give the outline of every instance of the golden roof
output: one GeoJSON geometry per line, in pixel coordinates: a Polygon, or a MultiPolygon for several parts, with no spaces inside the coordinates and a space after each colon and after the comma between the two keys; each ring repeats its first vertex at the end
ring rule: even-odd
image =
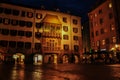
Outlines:
{"type": "Polygon", "coordinates": [[[53,15],[47,14],[46,15],[42,21],[43,22],[48,23],[61,24],[60,20],[59,20],[57,15],[53,15]]]}

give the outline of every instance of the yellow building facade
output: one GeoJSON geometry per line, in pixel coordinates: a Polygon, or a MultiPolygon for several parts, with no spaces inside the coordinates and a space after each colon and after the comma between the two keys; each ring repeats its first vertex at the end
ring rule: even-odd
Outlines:
{"type": "Polygon", "coordinates": [[[82,54],[82,41],[81,36],[82,38],[81,31],[81,19],[80,17],[56,11],[50,11],[41,9],[37,9],[29,8],[11,4],[4,3],[0,3],[0,54],[2,58],[0,58],[3,61],[8,61],[18,63],[22,63],[27,62],[36,64],[47,63],[61,63],[59,62],[66,63],[71,62],[78,63],[80,54],[82,54]]]}

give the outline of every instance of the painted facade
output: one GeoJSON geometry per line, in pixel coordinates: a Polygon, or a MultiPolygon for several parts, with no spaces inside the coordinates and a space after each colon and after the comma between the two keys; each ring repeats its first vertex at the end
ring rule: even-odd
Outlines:
{"type": "Polygon", "coordinates": [[[60,62],[64,63],[73,62],[78,63],[80,54],[82,54],[82,46],[81,23],[81,19],[80,17],[56,11],[50,11],[41,9],[37,9],[29,8],[21,6],[14,5],[12,4],[0,3],[0,51],[4,56],[4,58],[0,58],[4,61],[9,61],[9,59],[16,63],[19,62],[23,62],[21,63],[28,62],[33,62],[34,64],[39,63],[60,63],[60,62]],[[10,58],[12,57],[13,59],[10,58]],[[74,58],[73,56],[74,54],[74,58]]]}

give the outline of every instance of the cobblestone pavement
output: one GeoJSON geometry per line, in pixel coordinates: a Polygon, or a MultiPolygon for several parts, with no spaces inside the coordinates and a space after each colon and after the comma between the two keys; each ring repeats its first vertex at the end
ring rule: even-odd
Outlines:
{"type": "Polygon", "coordinates": [[[120,80],[120,64],[103,65],[84,64],[56,64],[52,65],[54,64],[40,65],[12,65],[0,64],[0,80],[120,80]]]}

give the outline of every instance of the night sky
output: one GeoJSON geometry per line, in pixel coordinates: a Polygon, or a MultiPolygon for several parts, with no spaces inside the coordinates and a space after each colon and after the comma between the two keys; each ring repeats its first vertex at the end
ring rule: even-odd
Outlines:
{"type": "Polygon", "coordinates": [[[96,4],[100,1],[102,0],[4,0],[4,1],[16,4],[27,6],[35,8],[41,8],[39,7],[43,6],[46,8],[44,9],[51,10],[56,10],[57,8],[62,12],[68,12],[69,10],[70,14],[71,14],[79,16],[83,17],[82,18],[82,22],[84,22],[87,18],[87,14],[90,9],[96,4]]]}

